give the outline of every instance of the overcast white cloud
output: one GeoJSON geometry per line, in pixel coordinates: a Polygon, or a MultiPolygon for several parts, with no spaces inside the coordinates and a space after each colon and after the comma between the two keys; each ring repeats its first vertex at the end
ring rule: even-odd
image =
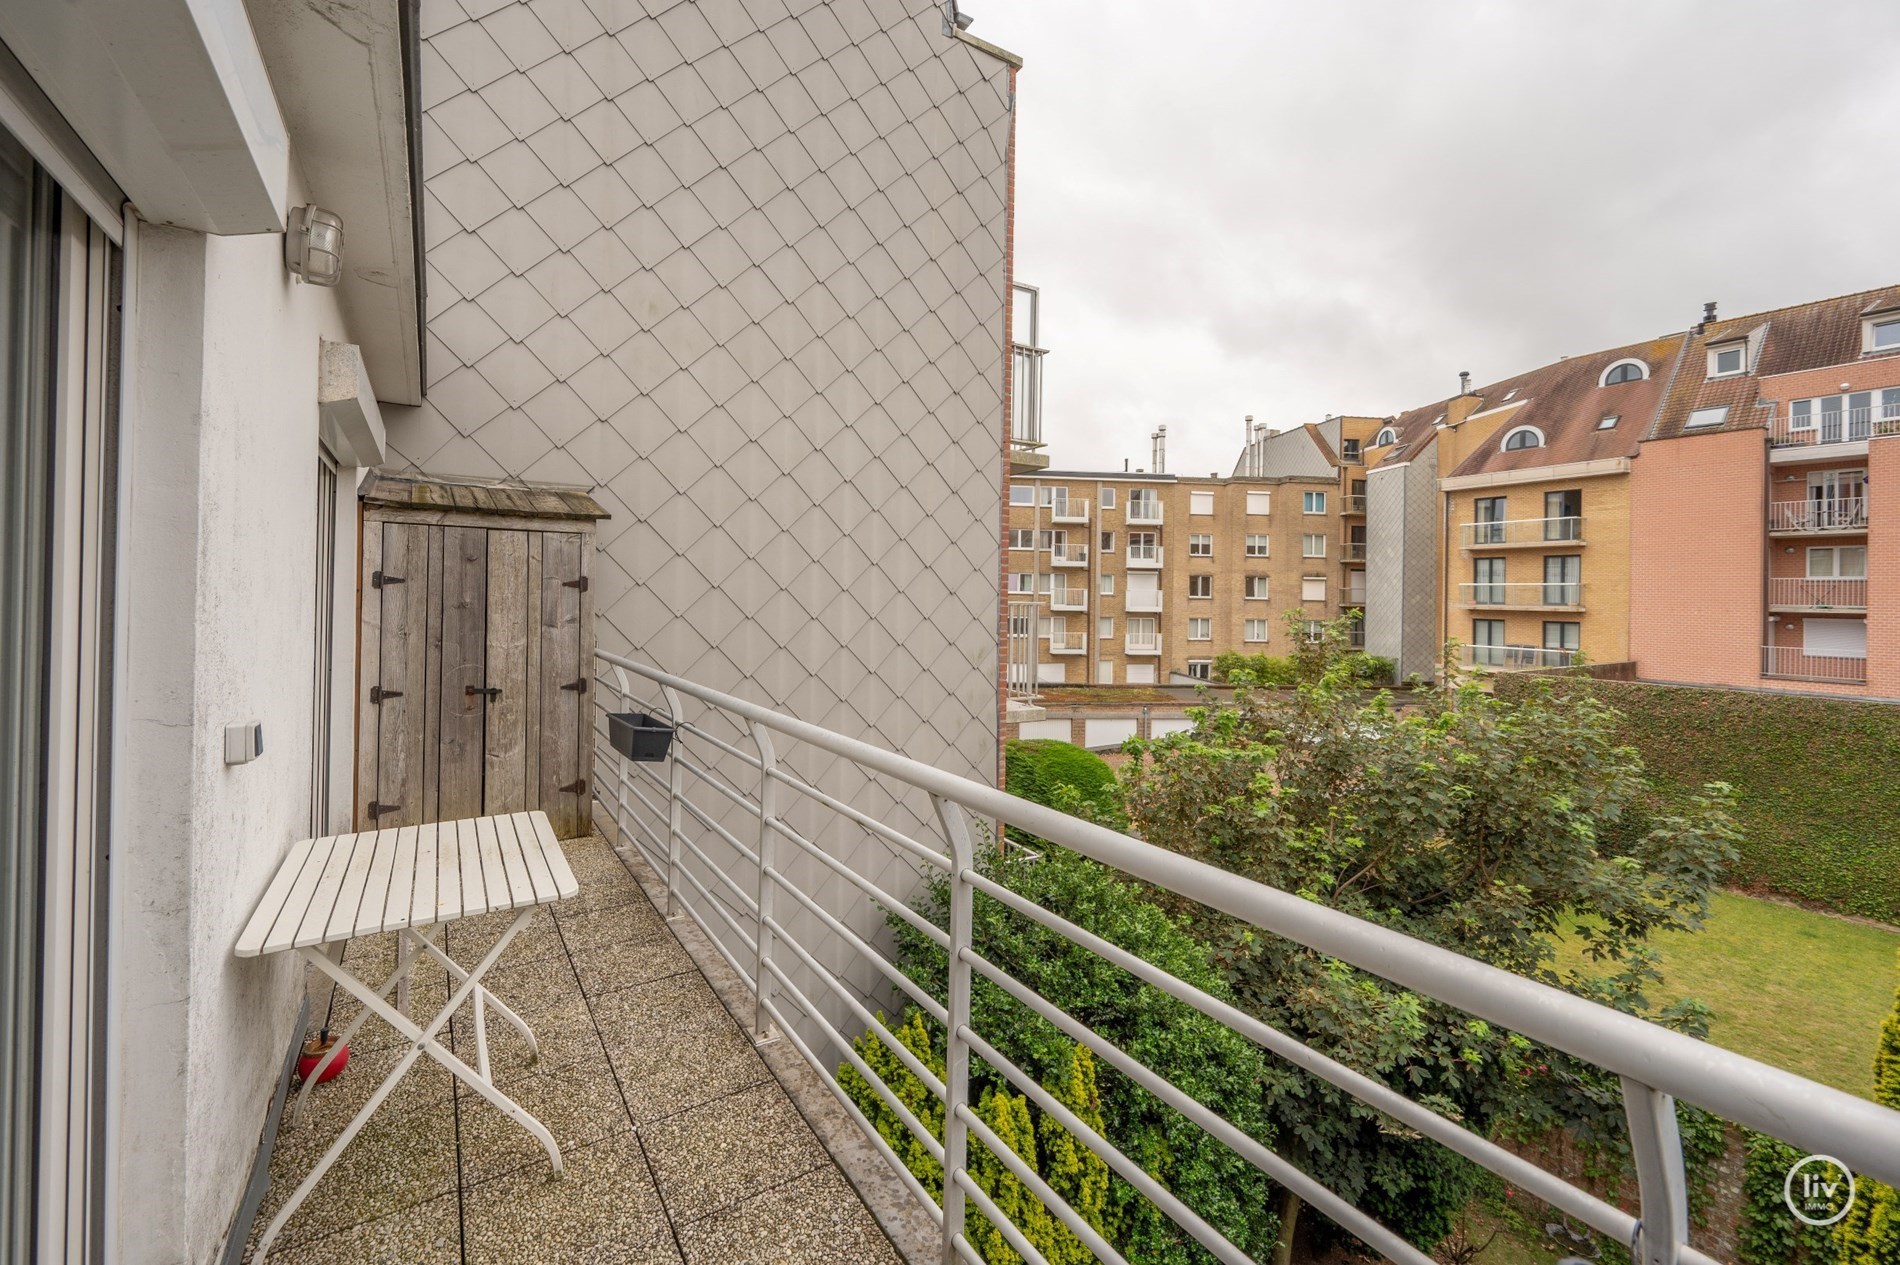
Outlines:
{"type": "Polygon", "coordinates": [[[1462,368],[1486,382],[1551,360],[1688,326],[1710,298],[1729,316],[1900,280],[1900,164],[1893,160],[1900,109],[1900,5],[1888,0],[1737,2],[1271,0],[1267,3],[963,0],[978,33],[1026,57],[1019,81],[1017,278],[1042,287],[1048,437],[1057,467],[1146,465],[1151,430],[1166,423],[1172,472],[1230,470],[1246,413],[1282,428],[1338,412],[1385,414],[1452,394],[1462,368]]]}

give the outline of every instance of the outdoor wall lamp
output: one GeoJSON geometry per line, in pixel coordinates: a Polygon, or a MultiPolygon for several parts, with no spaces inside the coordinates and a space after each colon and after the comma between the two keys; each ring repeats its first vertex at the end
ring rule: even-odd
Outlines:
{"type": "Polygon", "coordinates": [[[316,286],[335,287],[342,277],[343,224],[339,216],[332,212],[315,206],[303,206],[291,210],[285,241],[285,260],[287,269],[302,281],[316,286]]]}

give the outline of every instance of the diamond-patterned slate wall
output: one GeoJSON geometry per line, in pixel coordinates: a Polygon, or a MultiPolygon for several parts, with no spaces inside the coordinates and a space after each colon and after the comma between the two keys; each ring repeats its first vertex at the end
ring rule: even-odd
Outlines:
{"type": "MultiPolygon", "coordinates": [[[[929,0],[422,0],[422,93],[428,300],[426,404],[384,411],[397,463],[438,474],[585,484],[610,509],[595,566],[600,646],[990,783],[996,766],[997,610],[1010,76],[1006,64],[942,33],[940,8],[929,0]]],[[[900,893],[915,881],[894,857],[860,858],[900,893]]],[[[868,796],[875,811],[880,794],[831,769],[826,789],[868,796]]],[[[842,901],[839,879],[811,881],[842,901]]],[[[862,837],[832,844],[877,853],[862,837]]]]}
{"type": "Polygon", "coordinates": [[[1431,444],[1405,465],[1371,470],[1367,482],[1368,553],[1366,630],[1368,652],[1396,659],[1401,680],[1415,674],[1435,678],[1438,666],[1438,540],[1441,527],[1436,444],[1431,444]]]}

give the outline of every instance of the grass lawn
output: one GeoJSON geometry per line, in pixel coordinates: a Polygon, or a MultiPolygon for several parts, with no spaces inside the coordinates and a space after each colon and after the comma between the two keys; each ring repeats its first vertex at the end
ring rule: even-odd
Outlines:
{"type": "MultiPolygon", "coordinates": [[[[1700,933],[1668,936],[1658,943],[1665,985],[1655,1004],[1690,995],[1713,1009],[1709,1039],[1715,1044],[1861,1096],[1872,1096],[1872,1061],[1881,1022],[1892,1007],[1900,970],[1895,969],[1900,933],[1735,893],[1715,894],[1712,916],[1700,933]]],[[[1573,942],[1559,947],[1559,967],[1582,961],[1573,942]]]]}

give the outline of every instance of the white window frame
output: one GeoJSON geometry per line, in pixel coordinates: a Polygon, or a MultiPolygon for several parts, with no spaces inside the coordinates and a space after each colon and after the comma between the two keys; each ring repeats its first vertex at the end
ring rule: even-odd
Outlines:
{"type": "Polygon", "coordinates": [[[1711,344],[1707,349],[1707,377],[1712,379],[1742,376],[1748,372],[1748,347],[1746,339],[1730,339],[1718,344],[1711,344]],[[1732,352],[1739,356],[1737,367],[1726,370],[1720,368],[1720,359],[1732,352]]]}
{"type": "Polygon", "coordinates": [[[1302,537],[1302,557],[1308,559],[1323,559],[1327,557],[1327,536],[1323,533],[1304,533],[1302,537]]]}
{"type": "Polygon", "coordinates": [[[1243,622],[1243,641],[1250,644],[1265,644],[1269,641],[1271,620],[1265,617],[1248,619],[1243,622]]]}
{"type": "Polygon", "coordinates": [[[1546,437],[1539,427],[1528,425],[1520,425],[1507,431],[1500,439],[1500,451],[1505,452],[1532,450],[1546,446],[1546,437]],[[1512,446],[1512,439],[1522,435],[1534,436],[1535,443],[1512,446]]]}
{"type": "Polygon", "coordinates": [[[1035,547],[1034,542],[1034,529],[1011,529],[1009,548],[1013,551],[1033,551],[1035,547]]]}
{"type": "Polygon", "coordinates": [[[1730,406],[1722,405],[1692,410],[1685,421],[1684,429],[1699,429],[1721,426],[1726,422],[1730,406]]]}
{"type": "Polygon", "coordinates": [[[1189,492],[1189,511],[1191,515],[1205,515],[1212,516],[1215,512],[1215,494],[1211,491],[1194,490],[1189,492]]]}
{"type": "Polygon", "coordinates": [[[1325,491],[1305,491],[1302,496],[1302,510],[1305,515],[1326,514],[1327,497],[1325,491]]]}
{"type": "Polygon", "coordinates": [[[1268,575],[1246,575],[1245,580],[1245,589],[1244,596],[1246,600],[1260,601],[1270,600],[1270,583],[1268,575]]]}
{"type": "Polygon", "coordinates": [[[1397,433],[1395,428],[1388,426],[1380,429],[1374,437],[1373,447],[1385,447],[1397,443],[1397,433]]]}
{"type": "Polygon", "coordinates": [[[1191,599],[1201,600],[1213,598],[1212,583],[1213,578],[1211,574],[1193,574],[1188,577],[1189,583],[1187,596],[1191,599]],[[1197,593],[1197,587],[1204,590],[1197,593]]]}
{"type": "Polygon", "coordinates": [[[1186,664],[1186,675],[1202,681],[1207,681],[1211,679],[1212,659],[1187,659],[1186,664]]]}
{"type": "Polygon", "coordinates": [[[1115,574],[1110,572],[1102,572],[1100,579],[1100,596],[1115,596],[1115,574]]]}
{"type": "Polygon", "coordinates": [[[1099,640],[1108,640],[1114,637],[1114,626],[1115,622],[1113,616],[1102,616],[1097,619],[1098,629],[1097,634],[1099,640]]]}
{"type": "Polygon", "coordinates": [[[1111,554],[1115,552],[1115,532],[1111,530],[1100,531],[1098,544],[1100,554],[1111,554]]]}
{"type": "Polygon", "coordinates": [[[1254,557],[1265,558],[1270,556],[1270,535],[1263,533],[1251,533],[1246,536],[1244,552],[1245,557],[1254,557]]]}
{"type": "Polygon", "coordinates": [[[1863,580],[1867,578],[1867,548],[1863,546],[1809,546],[1806,551],[1805,564],[1805,579],[1820,579],[1863,580]],[[1859,568],[1857,573],[1847,573],[1842,570],[1843,560],[1847,555],[1858,555],[1859,568]],[[1816,571],[1816,557],[1824,557],[1828,559],[1826,571],[1816,571]]]}
{"type": "Polygon", "coordinates": [[[1327,600],[1327,581],[1325,576],[1309,576],[1302,576],[1301,583],[1301,602],[1323,602],[1327,600]]]}
{"type": "Polygon", "coordinates": [[[1008,577],[1009,583],[1008,592],[1012,594],[1033,595],[1035,591],[1034,587],[1035,573],[1031,572],[1010,572],[1008,577]]]}
{"type": "Polygon", "coordinates": [[[1013,507],[1034,507],[1036,487],[1028,484],[1012,483],[1010,487],[1010,493],[1009,504],[1013,507]]]}
{"type": "Polygon", "coordinates": [[[1599,377],[1599,387],[1624,384],[1622,383],[1613,383],[1609,380],[1612,373],[1626,366],[1634,366],[1638,371],[1638,377],[1629,381],[1638,381],[1647,380],[1650,375],[1649,365],[1644,361],[1634,358],[1624,358],[1613,362],[1604,369],[1599,377]]]}
{"type": "Polygon", "coordinates": [[[1104,510],[1111,510],[1116,508],[1116,488],[1108,485],[1101,485],[1098,489],[1099,507],[1104,510]]]}
{"type": "Polygon", "coordinates": [[[1891,310],[1884,312],[1871,314],[1863,320],[1863,353],[1884,353],[1900,351],[1900,311],[1891,310]],[[1882,346],[1878,341],[1882,332],[1892,330],[1894,340],[1882,346]]]}
{"type": "Polygon", "coordinates": [[[1271,492],[1263,490],[1249,490],[1246,494],[1246,511],[1247,515],[1268,516],[1271,511],[1271,492]]]}
{"type": "Polygon", "coordinates": [[[1187,641],[1212,641],[1212,617],[1190,617],[1187,622],[1187,641]]]}
{"type": "Polygon", "coordinates": [[[1097,661],[1097,675],[1099,684],[1114,684],[1114,660],[1102,659],[1097,661]]]}
{"type": "Polygon", "coordinates": [[[1211,558],[1213,554],[1213,537],[1211,533],[1190,533],[1188,544],[1188,553],[1190,557],[1211,558]]]}
{"type": "Polygon", "coordinates": [[[1605,415],[1599,422],[1596,429],[1601,430],[1614,429],[1620,421],[1620,415],[1605,415]]]}

